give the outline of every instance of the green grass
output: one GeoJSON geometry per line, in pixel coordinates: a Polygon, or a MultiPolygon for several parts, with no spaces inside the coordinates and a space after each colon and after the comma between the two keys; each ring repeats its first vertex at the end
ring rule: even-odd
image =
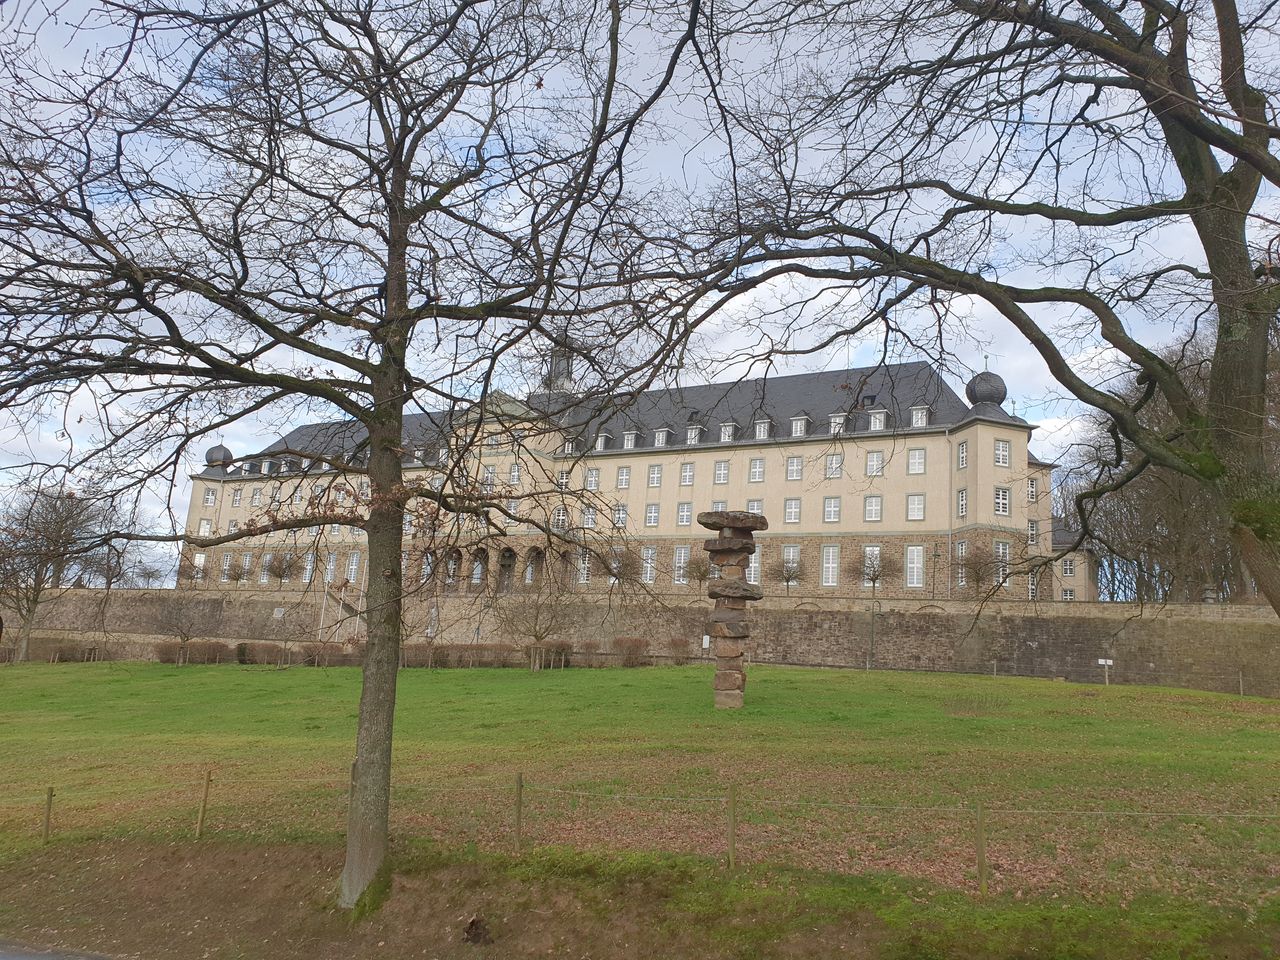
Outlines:
{"type": "MultiPolygon", "coordinates": [[[[526,783],[525,840],[536,849],[565,850],[563,870],[607,870],[630,861],[697,864],[669,896],[679,916],[697,916],[710,901],[752,911],[752,897],[789,904],[778,924],[867,909],[892,925],[927,912],[930,921],[911,955],[927,957],[949,938],[983,934],[1027,948],[1047,928],[1064,943],[1094,943],[1105,934],[1173,938],[1172,957],[1219,936],[1224,924],[1273,932],[1278,910],[1271,865],[1280,851],[1280,820],[1215,817],[1219,812],[1280,813],[1280,703],[1214,694],[1135,687],[1099,687],[1007,678],[751,667],[746,710],[711,710],[710,671],[697,666],[640,670],[411,670],[400,673],[393,829],[403,839],[494,857],[510,849],[514,776],[522,770],[526,783]],[[988,807],[992,897],[976,900],[972,804],[988,807]],[[726,843],[724,796],[731,783],[740,789],[739,877],[726,877],[717,865],[726,843]],[[1179,816],[1120,816],[1125,811],[1178,812],[1179,816]]],[[[203,770],[215,771],[209,833],[224,841],[338,841],[360,688],[358,670],[93,664],[0,668],[0,858],[20,859],[37,844],[41,799],[47,784],[57,789],[55,832],[59,844],[125,836],[173,840],[189,838],[203,770]]],[[[556,858],[542,852],[509,868],[553,870],[556,858]]]]}

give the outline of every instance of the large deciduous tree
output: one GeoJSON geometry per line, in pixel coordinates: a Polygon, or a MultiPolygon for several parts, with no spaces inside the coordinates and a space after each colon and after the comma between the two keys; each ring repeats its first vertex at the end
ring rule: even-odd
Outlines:
{"type": "MultiPolygon", "coordinates": [[[[368,475],[368,509],[339,519],[364,528],[368,543],[368,630],[340,903],[353,907],[383,868],[387,850],[392,732],[402,616],[402,528],[408,500],[478,519],[499,505],[490,490],[415,482],[402,472],[405,413],[429,410],[454,436],[445,470],[459,474],[483,427],[475,412],[496,387],[517,381],[530,358],[554,346],[582,357],[573,385],[580,398],[644,386],[680,344],[681,330],[662,323],[663,288],[647,286],[643,276],[664,254],[664,244],[642,242],[653,217],[646,200],[623,190],[627,148],[640,134],[642,116],[672,74],[658,69],[651,90],[629,87],[630,57],[619,39],[632,29],[662,30],[661,13],[568,0],[532,4],[518,0],[270,0],[252,5],[213,0],[184,6],[133,0],[96,8],[75,31],[19,17],[2,56],[5,92],[0,113],[0,406],[29,418],[64,415],[80,440],[61,467],[110,462],[115,491],[179,474],[187,446],[245,418],[339,417],[360,425],[359,449],[335,455],[331,468],[368,475]],[[86,43],[97,50],[85,63],[61,66],[47,54],[86,43]]],[[[267,516],[250,529],[186,542],[201,548],[325,519],[313,513],[267,516]]]]}
{"type": "MultiPolygon", "coordinates": [[[[1102,412],[1114,437],[1114,461],[1127,446],[1138,453],[1107,486],[1120,486],[1152,464],[1182,474],[1218,503],[1234,543],[1271,604],[1280,611],[1280,488],[1263,455],[1268,334],[1280,303],[1280,237],[1277,230],[1277,33],[1280,8],[1269,2],[1141,0],[906,0],[739,0],[709,8],[704,25],[712,109],[731,148],[722,190],[706,213],[704,242],[725,270],[719,303],[786,276],[805,278],[809,307],[782,320],[776,309],[758,311],[770,351],[804,352],[880,328],[949,357],[979,316],[1003,322],[1031,345],[1067,393],[1102,412]],[[1160,350],[1207,332],[1212,346],[1200,395],[1160,350]],[[1142,416],[1143,407],[1158,396],[1171,418],[1157,427],[1142,416]],[[1136,396],[1110,387],[1128,376],[1141,384],[1136,396]],[[844,292],[812,297],[823,286],[844,292]]],[[[1085,532],[1097,490],[1080,502],[1085,532]]]]}

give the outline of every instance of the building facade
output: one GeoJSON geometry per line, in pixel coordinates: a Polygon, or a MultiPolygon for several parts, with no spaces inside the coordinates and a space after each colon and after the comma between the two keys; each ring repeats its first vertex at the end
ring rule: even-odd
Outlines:
{"type": "MultiPolygon", "coordinates": [[[[699,511],[743,508],[769,518],[747,577],[771,592],[807,597],[913,597],[925,600],[989,595],[1038,601],[1096,600],[1096,574],[1088,553],[1071,550],[1051,512],[1052,464],[1037,459],[1028,449],[1034,426],[1004,410],[1006,387],[995,373],[980,373],[966,386],[966,404],[927,363],[907,363],[646,392],[623,403],[575,407],[572,395],[561,389],[519,400],[499,395],[451,420],[429,415],[408,419],[405,432],[406,521],[404,583],[420,591],[506,591],[532,587],[556,571],[576,590],[608,589],[624,578],[657,592],[702,595],[708,575],[699,511]]],[[[257,455],[236,458],[221,445],[209,451],[207,468],[193,477],[183,580],[202,586],[243,589],[343,585],[358,592],[367,575],[360,520],[370,492],[361,474],[360,431],[349,423],[302,426],[257,455]]]]}

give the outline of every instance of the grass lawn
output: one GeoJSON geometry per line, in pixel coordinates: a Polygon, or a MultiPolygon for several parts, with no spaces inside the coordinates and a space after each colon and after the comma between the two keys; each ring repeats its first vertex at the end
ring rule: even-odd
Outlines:
{"type": "MultiPolygon", "coordinates": [[[[709,668],[404,671],[399,686],[394,815],[398,890],[383,913],[355,931],[339,927],[323,906],[340,847],[359,684],[355,669],[192,667],[115,663],[0,668],[0,892],[0,933],[88,946],[148,949],[148,957],[181,956],[163,930],[141,943],[142,921],[127,922],[129,895],[139,896],[138,912],[179,890],[207,905],[238,875],[292,877],[307,887],[256,929],[228,903],[213,912],[246,934],[201,947],[209,957],[293,956],[261,944],[284,925],[310,931],[309,956],[353,956],[412,930],[441,944],[458,942],[459,930],[403,915],[406,903],[435,903],[440,916],[483,904],[494,945],[464,944],[462,956],[552,955],[569,916],[580,941],[617,939],[677,956],[787,956],[829,952],[857,957],[1004,956],[1100,957],[1273,956],[1280,939],[1280,776],[1280,702],[1153,688],[1089,686],[1007,678],[752,667],[744,711],[712,711],[709,668]],[[974,805],[984,804],[990,894],[978,896],[974,805]],[[738,790],[738,872],[724,871],[729,786],[738,790]],[[515,773],[525,778],[524,857],[511,857],[515,773]],[[214,772],[205,841],[193,844],[195,810],[206,769],[214,772]],[[45,787],[56,788],[51,845],[39,844],[45,787]],[[114,884],[116,924],[95,913],[93,891],[114,884]],[[124,882],[139,862],[159,872],[124,882]],[[269,850],[276,875],[252,859],[269,850]]],[[[184,916],[178,904],[156,917],[184,916]]]]}

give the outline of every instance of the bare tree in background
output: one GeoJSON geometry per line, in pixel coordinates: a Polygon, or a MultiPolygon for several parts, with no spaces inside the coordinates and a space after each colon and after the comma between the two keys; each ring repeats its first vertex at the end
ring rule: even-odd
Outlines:
{"type": "MultiPolygon", "coordinates": [[[[663,319],[671,276],[645,282],[675,247],[651,236],[654,209],[623,190],[627,146],[640,134],[639,119],[672,74],[659,71],[654,90],[636,91],[622,79],[631,63],[619,40],[640,16],[653,28],[663,14],[566,0],[543,5],[381,0],[281,0],[251,7],[211,0],[184,12],[147,0],[128,0],[92,10],[74,36],[101,52],[67,70],[47,58],[49,22],[19,21],[3,53],[6,94],[0,117],[0,407],[27,418],[88,416],[87,437],[59,467],[75,471],[91,461],[117,479],[107,494],[123,500],[183,472],[187,447],[246,417],[348,419],[359,426],[355,447],[315,465],[367,476],[370,496],[360,511],[273,511],[236,533],[185,541],[199,548],[330,521],[364,528],[368,552],[368,628],[340,904],[354,907],[384,868],[387,848],[392,732],[402,616],[402,528],[410,501],[438,528],[447,515],[486,530],[507,503],[462,476],[485,422],[464,417],[551,348],[576,352],[575,403],[645,388],[681,346],[685,330],[663,319]],[[429,411],[452,433],[443,486],[410,480],[404,472],[404,415],[429,411]]],[[[551,396],[540,412],[555,424],[559,415],[551,396]]]]}
{"type": "Polygon", "coordinates": [[[113,519],[101,501],[66,489],[28,488],[18,490],[0,516],[0,604],[18,615],[18,630],[14,660],[29,660],[31,633],[41,606],[73,586],[107,585],[119,569],[118,552],[100,538],[113,519]]]}
{"type": "Polygon", "coordinates": [[[897,341],[946,361],[972,333],[974,315],[995,316],[1028,342],[1067,393],[1102,413],[1112,438],[1111,462],[1121,464],[1126,444],[1137,453],[1114,478],[1077,499],[1081,535],[1089,533],[1092,502],[1156,464],[1188,478],[1217,503],[1237,549],[1272,605],[1280,612],[1280,483],[1264,457],[1267,336],[1280,304],[1280,238],[1275,197],[1280,178],[1275,111],[1280,82],[1275,66],[1280,5],[1219,0],[1194,5],[1158,0],[1057,0],[1031,4],[1008,0],[818,0],[739,0],[709,9],[704,24],[715,119],[732,149],[731,176],[705,210],[703,241],[725,273],[714,307],[767,286],[801,282],[789,313],[754,295],[763,355],[804,354],[856,337],[897,341]],[[1166,360],[1158,345],[1180,346],[1206,330],[1212,335],[1202,397],[1188,383],[1188,368],[1166,360]],[[1154,427],[1141,414],[1156,397],[1170,411],[1167,426],[1154,427]],[[1136,397],[1111,389],[1113,377],[1137,377],[1136,397]]]}
{"type": "Polygon", "coordinates": [[[803,581],[805,574],[803,562],[799,559],[790,560],[779,558],[770,565],[767,572],[769,577],[783,584],[788,596],[791,588],[798,585],[803,581]]]}

